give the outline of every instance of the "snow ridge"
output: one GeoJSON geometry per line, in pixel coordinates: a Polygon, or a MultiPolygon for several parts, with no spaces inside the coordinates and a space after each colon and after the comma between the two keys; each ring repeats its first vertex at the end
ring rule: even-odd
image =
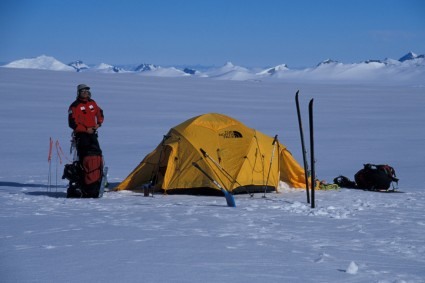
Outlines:
{"type": "Polygon", "coordinates": [[[251,69],[235,65],[230,61],[220,67],[211,67],[202,71],[191,68],[184,68],[181,70],[175,67],[164,67],[153,64],[142,63],[135,67],[123,66],[115,66],[104,63],[91,67],[80,60],[65,64],[52,57],[44,55],[35,58],[16,60],[1,67],[10,68],[39,69],[59,71],[95,72],[116,73],[131,72],[140,74],[144,76],[171,77],[184,77],[188,76],[207,77],[223,80],[237,80],[241,81],[248,80],[286,79],[329,80],[389,80],[389,79],[418,81],[425,76],[425,55],[418,55],[412,52],[409,52],[398,60],[387,58],[384,60],[370,59],[359,63],[352,63],[346,64],[331,59],[327,59],[321,62],[314,67],[298,70],[289,68],[286,64],[282,64],[260,70],[256,69],[251,69]]]}

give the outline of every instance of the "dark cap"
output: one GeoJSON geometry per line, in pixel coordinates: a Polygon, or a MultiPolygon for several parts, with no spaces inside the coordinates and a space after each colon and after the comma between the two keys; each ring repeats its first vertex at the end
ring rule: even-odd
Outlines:
{"type": "Polygon", "coordinates": [[[84,84],[79,84],[77,87],[77,92],[79,92],[84,89],[88,89],[89,91],[90,87],[88,85],[84,84]]]}

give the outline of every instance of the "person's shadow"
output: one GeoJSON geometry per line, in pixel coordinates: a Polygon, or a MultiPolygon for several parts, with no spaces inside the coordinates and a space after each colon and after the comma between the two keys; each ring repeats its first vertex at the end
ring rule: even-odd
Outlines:
{"type": "MultiPolygon", "coordinates": [[[[44,189],[39,191],[35,191],[23,192],[27,195],[38,196],[46,196],[56,198],[66,198],[67,194],[66,191],[67,185],[57,185],[59,186],[53,185],[49,186],[44,184],[27,184],[15,182],[1,181],[0,182],[0,187],[5,187],[28,188],[37,188],[44,189]]],[[[117,186],[118,186],[119,182],[117,183],[109,183],[108,185],[109,191],[117,186]]]]}
{"type": "Polygon", "coordinates": [[[44,190],[37,191],[23,192],[28,195],[40,196],[44,195],[45,196],[57,198],[65,198],[67,193],[63,190],[65,190],[67,186],[61,185],[57,185],[59,186],[53,185],[49,186],[44,184],[34,184],[36,183],[28,184],[15,182],[1,181],[0,182],[0,187],[6,187],[27,188],[39,188],[44,190]]]}

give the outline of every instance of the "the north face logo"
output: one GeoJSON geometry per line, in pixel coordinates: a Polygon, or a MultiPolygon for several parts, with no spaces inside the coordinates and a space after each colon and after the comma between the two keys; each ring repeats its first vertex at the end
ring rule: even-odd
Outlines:
{"type": "Polygon", "coordinates": [[[224,132],[219,134],[219,136],[220,136],[226,139],[229,138],[241,138],[243,137],[241,133],[237,131],[224,131],[224,132]]]}

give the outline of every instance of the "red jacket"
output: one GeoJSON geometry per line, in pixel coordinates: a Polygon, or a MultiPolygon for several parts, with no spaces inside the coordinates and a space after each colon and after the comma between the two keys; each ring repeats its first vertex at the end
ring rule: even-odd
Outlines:
{"type": "Polygon", "coordinates": [[[86,132],[88,128],[91,128],[102,124],[104,119],[103,110],[98,106],[94,100],[90,99],[85,99],[77,98],[77,100],[72,103],[69,108],[68,113],[68,119],[69,127],[73,129],[76,132],[86,132]]]}

